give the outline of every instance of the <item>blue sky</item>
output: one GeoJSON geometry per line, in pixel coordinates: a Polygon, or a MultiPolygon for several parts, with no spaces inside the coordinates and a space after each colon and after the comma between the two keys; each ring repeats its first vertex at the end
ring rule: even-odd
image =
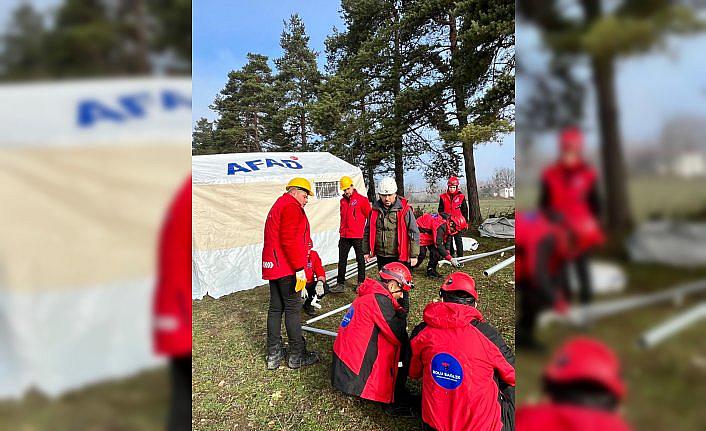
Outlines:
{"type": "MultiPolygon", "coordinates": [[[[237,2],[221,0],[194,1],[193,14],[193,115],[194,121],[201,117],[212,119],[216,116],[208,107],[225,83],[227,72],[244,66],[247,52],[252,52],[267,55],[271,60],[280,56],[279,38],[283,27],[283,21],[296,12],[302,17],[310,38],[310,47],[319,52],[319,67],[323,67],[325,61],[324,50],[324,40],[334,27],[344,28],[339,13],[340,1],[332,0],[288,1],[265,0],[254,2],[237,2]]],[[[502,145],[486,145],[476,150],[476,165],[478,179],[484,179],[491,175],[496,167],[514,167],[514,136],[507,136],[502,145]]],[[[409,172],[406,179],[421,187],[425,185],[421,172],[409,172]]]]}

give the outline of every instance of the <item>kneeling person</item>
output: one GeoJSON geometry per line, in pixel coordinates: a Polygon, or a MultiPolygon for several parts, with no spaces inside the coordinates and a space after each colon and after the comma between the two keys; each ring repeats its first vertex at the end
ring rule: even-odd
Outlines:
{"type": "Polygon", "coordinates": [[[424,311],[424,321],[413,330],[411,341],[412,357],[410,365],[410,378],[422,380],[422,417],[425,428],[441,431],[483,430],[494,431],[514,429],[514,387],[515,383],[514,356],[497,331],[483,319],[482,313],[476,308],[477,294],[473,277],[460,271],[449,275],[439,291],[442,301],[429,304],[424,311]]]}
{"type": "MultiPolygon", "coordinates": [[[[322,282],[324,287],[322,292],[326,292],[327,288],[326,283],[326,274],[320,257],[316,251],[311,248],[308,255],[307,263],[305,267],[306,284],[305,289],[302,290],[302,296],[304,299],[303,309],[307,315],[312,317],[317,315],[316,309],[311,303],[322,296],[321,291],[317,293],[316,288],[317,283],[322,282]]],[[[309,248],[313,247],[311,243],[309,243],[309,248]]]]}
{"type": "Polygon", "coordinates": [[[347,394],[378,402],[389,404],[395,401],[396,384],[399,378],[403,385],[406,376],[398,374],[398,365],[404,345],[408,343],[408,336],[406,328],[407,312],[400,304],[404,292],[408,292],[413,287],[411,272],[404,264],[397,262],[385,264],[379,273],[381,281],[366,278],[358,289],[358,296],[351,305],[341,323],[333,348],[334,352],[331,377],[333,387],[347,394]]]}

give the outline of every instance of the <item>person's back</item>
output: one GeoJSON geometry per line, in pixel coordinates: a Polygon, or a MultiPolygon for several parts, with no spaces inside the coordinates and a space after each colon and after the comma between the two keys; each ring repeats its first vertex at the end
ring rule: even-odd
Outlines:
{"type": "Polygon", "coordinates": [[[446,302],[430,303],[424,310],[424,322],[415,329],[411,340],[413,356],[409,375],[414,378],[422,377],[422,415],[425,423],[439,431],[464,430],[498,430],[502,429],[501,406],[498,401],[499,389],[494,377],[497,373],[502,380],[514,386],[516,371],[499,350],[471,321],[483,321],[482,314],[473,306],[446,302]],[[467,408],[458,408],[461,404],[467,408]]]}

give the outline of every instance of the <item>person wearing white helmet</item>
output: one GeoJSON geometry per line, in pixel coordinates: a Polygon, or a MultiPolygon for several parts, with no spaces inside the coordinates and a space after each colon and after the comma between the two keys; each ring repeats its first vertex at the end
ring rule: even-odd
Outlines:
{"type": "Polygon", "coordinates": [[[411,207],[406,199],[397,195],[397,185],[395,179],[391,177],[386,177],[381,180],[377,188],[379,199],[373,204],[365,227],[363,239],[363,249],[366,261],[376,256],[378,268],[382,268],[386,264],[392,262],[400,262],[410,267],[416,265],[420,250],[419,241],[419,230],[411,207]]]}

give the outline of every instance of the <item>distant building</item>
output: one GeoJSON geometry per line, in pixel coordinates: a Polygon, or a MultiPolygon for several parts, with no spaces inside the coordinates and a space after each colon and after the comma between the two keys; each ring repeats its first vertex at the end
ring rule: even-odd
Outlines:
{"type": "Polygon", "coordinates": [[[509,199],[514,199],[514,187],[507,187],[499,189],[498,195],[502,198],[509,199]]]}

